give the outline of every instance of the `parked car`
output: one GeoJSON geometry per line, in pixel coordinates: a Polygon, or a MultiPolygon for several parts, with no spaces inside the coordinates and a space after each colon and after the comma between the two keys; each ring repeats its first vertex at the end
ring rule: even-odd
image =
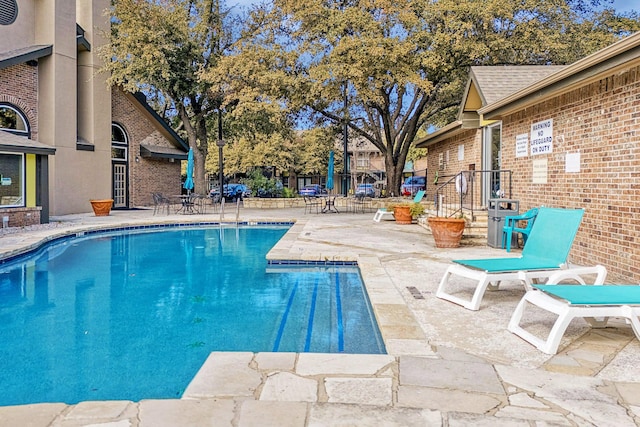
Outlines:
{"type": "Polygon", "coordinates": [[[360,197],[375,197],[375,192],[374,185],[372,184],[358,184],[356,188],[355,195],[355,196],[360,197]]]}
{"type": "Polygon", "coordinates": [[[321,186],[317,184],[311,184],[313,185],[308,185],[299,190],[299,194],[303,196],[315,197],[327,194],[326,190],[321,186]]]}
{"type": "Polygon", "coordinates": [[[410,176],[412,177],[407,177],[401,187],[401,194],[405,196],[411,196],[415,195],[418,191],[426,189],[426,176],[410,176]]]}
{"type": "MultiPolygon", "coordinates": [[[[225,184],[223,187],[223,192],[225,199],[233,201],[237,200],[238,198],[242,199],[242,198],[250,196],[250,192],[247,186],[243,184],[233,183],[229,184],[225,184]]],[[[220,197],[219,188],[215,188],[210,191],[209,196],[215,200],[218,200],[220,197]]]]}

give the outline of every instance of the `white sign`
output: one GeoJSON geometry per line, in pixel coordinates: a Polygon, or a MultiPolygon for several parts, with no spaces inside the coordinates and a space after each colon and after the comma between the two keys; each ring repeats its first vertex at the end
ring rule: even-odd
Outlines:
{"type": "Polygon", "coordinates": [[[534,160],[532,163],[533,168],[532,173],[532,184],[547,184],[548,167],[547,158],[542,158],[544,159],[534,160]]]}
{"type": "Polygon", "coordinates": [[[458,147],[458,161],[463,161],[464,159],[464,145],[462,144],[461,143],[458,147]]]}
{"type": "Polygon", "coordinates": [[[524,157],[528,155],[528,134],[518,134],[520,135],[516,135],[516,157],[524,157]]]}
{"type": "Polygon", "coordinates": [[[575,153],[567,153],[565,160],[565,171],[568,173],[576,173],[580,172],[580,152],[575,153]]]}
{"type": "Polygon", "coordinates": [[[531,129],[530,146],[531,144],[531,155],[548,154],[553,152],[553,119],[550,119],[532,124],[531,129]]]}

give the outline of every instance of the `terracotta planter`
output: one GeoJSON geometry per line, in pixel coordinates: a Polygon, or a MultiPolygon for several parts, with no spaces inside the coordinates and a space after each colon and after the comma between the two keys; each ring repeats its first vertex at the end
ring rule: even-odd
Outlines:
{"type": "Polygon", "coordinates": [[[397,224],[412,224],[412,214],[411,216],[410,206],[394,206],[394,216],[397,224]]]}
{"type": "Polygon", "coordinates": [[[465,219],[438,217],[429,217],[428,222],[435,240],[436,247],[441,248],[455,248],[460,246],[460,241],[462,237],[466,223],[465,219]]]}
{"type": "Polygon", "coordinates": [[[100,200],[90,200],[95,216],[108,216],[110,212],[111,208],[113,204],[113,199],[104,199],[100,200]]]}

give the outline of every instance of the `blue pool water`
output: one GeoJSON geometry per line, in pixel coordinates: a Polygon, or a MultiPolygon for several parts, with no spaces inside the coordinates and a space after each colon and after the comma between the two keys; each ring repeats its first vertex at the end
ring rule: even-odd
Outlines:
{"type": "Polygon", "coordinates": [[[181,228],[172,227],[157,231],[98,234],[65,240],[49,245],[27,258],[9,262],[0,268],[0,405],[51,402],[75,403],[86,400],[133,400],[180,397],[211,351],[263,351],[385,353],[384,348],[356,267],[318,266],[283,267],[267,265],[265,254],[287,231],[286,227],[181,228]]]}

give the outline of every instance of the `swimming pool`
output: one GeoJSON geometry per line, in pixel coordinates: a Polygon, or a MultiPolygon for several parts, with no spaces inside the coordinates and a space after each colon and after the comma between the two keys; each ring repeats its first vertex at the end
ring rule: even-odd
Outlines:
{"type": "Polygon", "coordinates": [[[300,265],[292,267],[268,265],[264,256],[289,228],[281,226],[256,227],[170,227],[160,230],[116,231],[65,239],[46,246],[26,258],[13,260],[0,267],[0,405],[46,402],[74,403],[85,400],[134,400],[179,397],[211,351],[269,351],[379,353],[386,352],[356,266],[300,265]]]}

